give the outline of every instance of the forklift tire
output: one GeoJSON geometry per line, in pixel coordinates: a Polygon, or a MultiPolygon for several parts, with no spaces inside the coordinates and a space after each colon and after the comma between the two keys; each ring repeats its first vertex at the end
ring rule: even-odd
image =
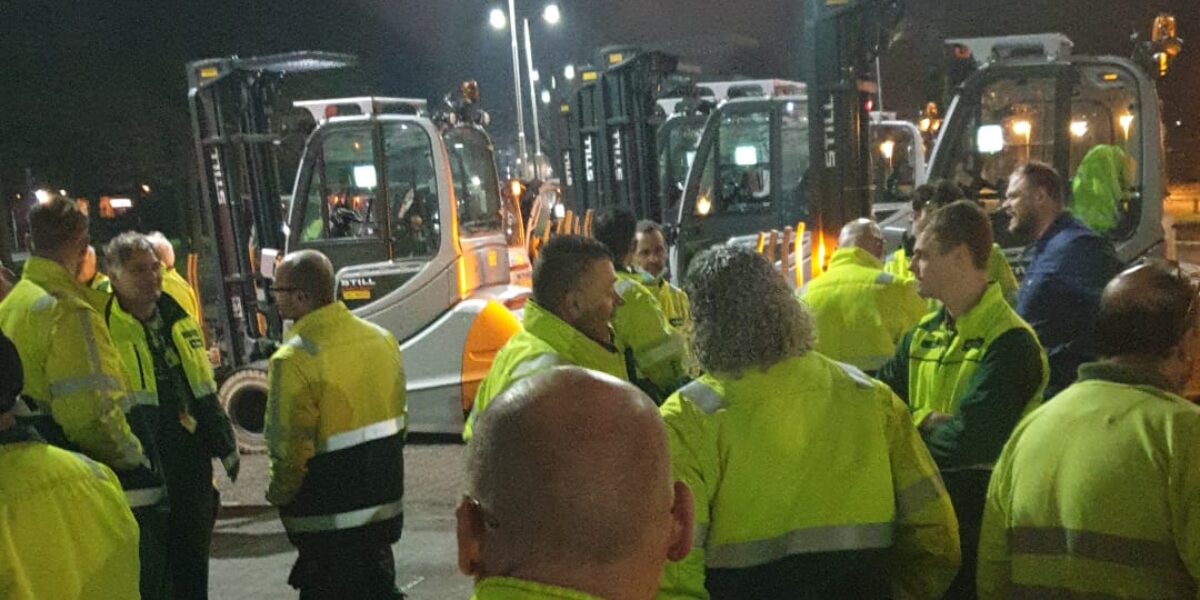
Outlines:
{"type": "Polygon", "coordinates": [[[240,370],[234,373],[221,384],[218,391],[219,402],[230,418],[237,439],[239,451],[244,454],[258,454],[266,452],[266,443],[263,433],[269,386],[267,374],[264,370],[252,367],[240,370]]]}

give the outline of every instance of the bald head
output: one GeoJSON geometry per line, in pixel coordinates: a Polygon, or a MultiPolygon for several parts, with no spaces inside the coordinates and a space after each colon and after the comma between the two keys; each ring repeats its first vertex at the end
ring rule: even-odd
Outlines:
{"type": "Polygon", "coordinates": [[[523,576],[589,592],[578,580],[601,572],[610,582],[614,576],[642,587],[651,598],[662,566],[668,558],[682,558],[688,551],[676,552],[680,534],[687,534],[690,547],[690,514],[685,527],[674,518],[679,498],[672,485],[667,435],[655,405],[638,388],[606,375],[573,367],[552,369],[517,383],[491,403],[480,416],[468,449],[467,476],[468,495],[478,504],[464,504],[477,512],[483,526],[476,539],[463,540],[464,507],[460,507],[460,566],[478,577],[501,575],[523,576]],[[475,549],[464,558],[464,544],[475,549]]]}
{"type": "Polygon", "coordinates": [[[1178,275],[1176,267],[1157,261],[1136,266],[1119,274],[1104,289],[1096,325],[1097,350],[1104,356],[1137,355],[1164,357],[1183,340],[1189,329],[1195,326],[1196,290],[1188,279],[1178,275]]]}
{"type": "Polygon", "coordinates": [[[174,247],[164,234],[158,231],[154,231],[146,235],[146,236],[153,246],[157,256],[167,270],[174,268],[176,259],[174,247]]]}
{"type": "Polygon", "coordinates": [[[336,287],[334,269],[328,258],[323,254],[315,250],[302,250],[286,255],[278,266],[273,287],[277,308],[281,317],[285,319],[297,320],[313,311],[336,302],[336,287]]]}
{"type": "Polygon", "coordinates": [[[848,223],[841,229],[838,245],[843,248],[850,247],[857,247],[865,250],[878,258],[882,259],[884,247],[884,236],[878,225],[870,219],[860,218],[848,223]]]}

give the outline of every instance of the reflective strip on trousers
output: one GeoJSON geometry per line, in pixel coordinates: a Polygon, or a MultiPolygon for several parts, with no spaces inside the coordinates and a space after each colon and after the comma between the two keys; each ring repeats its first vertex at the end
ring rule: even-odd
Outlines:
{"type": "Polygon", "coordinates": [[[304,516],[281,516],[281,520],[289,533],[306,533],[350,529],[393,518],[403,513],[403,501],[401,499],[390,503],[346,512],[326,515],[304,516]]]}
{"type": "Polygon", "coordinates": [[[106,374],[100,373],[93,373],[88,375],[55,381],[49,385],[49,393],[51,400],[87,391],[93,391],[104,393],[122,391],[123,387],[119,380],[106,374]]]}
{"type": "Polygon", "coordinates": [[[124,491],[128,505],[132,508],[137,508],[156,505],[165,497],[165,488],[161,487],[155,488],[130,489],[124,491]]]}
{"type": "Polygon", "coordinates": [[[404,430],[406,422],[406,417],[402,415],[395,418],[377,422],[355,430],[339,433],[331,436],[316,446],[316,453],[318,454],[343,450],[362,444],[392,436],[404,430]]]}
{"type": "Polygon", "coordinates": [[[1050,555],[1077,557],[1137,568],[1157,568],[1168,569],[1179,563],[1178,551],[1173,544],[1152,540],[1138,539],[1103,533],[1055,527],[1016,527],[1007,531],[1011,554],[1050,555]]]}
{"type": "Polygon", "coordinates": [[[638,355],[638,360],[641,366],[645,368],[651,368],[660,363],[683,356],[685,344],[682,336],[678,334],[672,334],[665,339],[660,343],[650,348],[645,350],[638,355]]]}
{"type": "Polygon", "coordinates": [[[829,526],[796,530],[774,538],[740,543],[714,544],[706,548],[706,567],[711,568],[745,568],[765,564],[797,554],[888,548],[893,544],[893,523],[872,523],[870,524],[829,526]]]}

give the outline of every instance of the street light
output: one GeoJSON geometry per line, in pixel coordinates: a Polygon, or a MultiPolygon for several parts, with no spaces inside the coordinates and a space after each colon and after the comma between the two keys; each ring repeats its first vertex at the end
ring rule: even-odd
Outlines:
{"type": "Polygon", "coordinates": [[[561,19],[561,14],[558,4],[552,3],[545,6],[542,15],[545,22],[551,25],[557,25],[561,19]]]}
{"type": "Polygon", "coordinates": [[[541,100],[543,104],[549,105],[551,101],[551,93],[547,90],[543,89],[541,92],[541,100]]]}
{"type": "Polygon", "coordinates": [[[508,24],[508,20],[503,10],[499,7],[491,9],[489,16],[489,23],[492,28],[496,30],[503,30],[508,24]]]}
{"type": "MultiPolygon", "coordinates": [[[[524,127],[524,109],[521,86],[520,61],[517,36],[515,0],[508,0],[507,14],[500,8],[493,8],[489,14],[489,23],[493,29],[501,30],[507,25],[510,31],[513,64],[514,94],[517,110],[518,145],[519,153],[518,162],[525,162],[529,160],[524,127]]],[[[524,40],[529,81],[535,143],[535,156],[541,157],[540,136],[537,112],[536,74],[533,68],[528,18],[523,18],[524,40]]],[[[551,25],[557,25],[562,17],[558,4],[550,3],[543,8],[542,17],[545,22],[551,25]]],[[[535,162],[535,176],[539,176],[537,159],[535,162]]]]}
{"type": "Polygon", "coordinates": [[[573,80],[575,78],[576,72],[575,66],[573,64],[569,64],[564,67],[563,74],[565,79],[569,81],[573,80]]]}

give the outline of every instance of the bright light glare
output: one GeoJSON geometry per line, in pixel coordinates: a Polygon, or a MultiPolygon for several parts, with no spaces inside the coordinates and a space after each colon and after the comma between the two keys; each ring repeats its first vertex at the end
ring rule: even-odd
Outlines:
{"type": "Polygon", "coordinates": [[[377,177],[374,165],[361,165],[353,167],[353,174],[355,187],[362,189],[374,189],[377,184],[377,177]]]}
{"type": "Polygon", "coordinates": [[[560,219],[564,218],[566,213],[566,209],[564,204],[560,203],[554,206],[555,218],[560,219]]]}
{"type": "Polygon", "coordinates": [[[1030,137],[1032,129],[1032,125],[1030,121],[1026,120],[1017,120],[1012,123],[1012,129],[1014,134],[1028,139],[1030,137]]]}
{"type": "Polygon", "coordinates": [[[880,151],[884,158],[888,160],[892,160],[895,146],[895,142],[891,140],[886,140],[881,142],[879,147],[880,151]]]}
{"type": "Polygon", "coordinates": [[[552,98],[550,92],[547,90],[542,90],[540,96],[541,100],[543,104],[550,104],[552,98]]]}
{"type": "Polygon", "coordinates": [[[752,166],[758,164],[757,148],[754,146],[736,146],[734,158],[737,166],[752,166]]]}
{"type": "Polygon", "coordinates": [[[1070,125],[1070,131],[1074,137],[1083,137],[1088,134],[1089,127],[1087,121],[1072,121],[1070,125]]]}
{"type": "Polygon", "coordinates": [[[128,209],[132,208],[133,204],[132,200],[129,198],[119,197],[121,198],[110,198],[110,207],[114,209],[128,209]]]}
{"type": "Polygon", "coordinates": [[[696,207],[696,214],[700,216],[706,216],[711,212],[712,206],[711,201],[707,195],[702,195],[698,197],[696,207]]]}
{"type": "Polygon", "coordinates": [[[148,194],[152,192],[151,187],[149,184],[142,184],[141,189],[144,193],[148,194]]]}
{"type": "Polygon", "coordinates": [[[39,189],[35,191],[35,197],[39,203],[45,203],[49,201],[51,197],[51,193],[47,190],[43,189],[39,189]]]}
{"type": "Polygon", "coordinates": [[[1124,132],[1125,137],[1128,138],[1130,129],[1134,118],[1133,114],[1124,114],[1119,117],[1119,121],[1122,128],[1124,132]]]}
{"type": "Polygon", "coordinates": [[[575,67],[576,66],[569,64],[564,67],[563,76],[568,80],[574,80],[576,73],[575,67]]]}
{"type": "Polygon", "coordinates": [[[540,74],[537,69],[533,69],[530,73],[530,80],[535,83],[539,82],[540,78],[540,74]]]}
{"type": "Polygon", "coordinates": [[[508,24],[507,16],[501,8],[492,8],[489,14],[489,23],[492,28],[498,30],[504,29],[508,24]]]}
{"type": "Polygon", "coordinates": [[[555,25],[559,23],[561,19],[561,12],[559,7],[556,3],[552,3],[545,6],[542,16],[545,22],[552,25],[555,25]]]}
{"type": "Polygon", "coordinates": [[[977,132],[976,146],[979,152],[985,154],[995,154],[1003,151],[1005,143],[1003,127],[1001,125],[994,124],[980,126],[977,132]]]}
{"type": "Polygon", "coordinates": [[[686,162],[689,168],[690,168],[696,156],[696,151],[689,151],[685,153],[686,162]]]}

